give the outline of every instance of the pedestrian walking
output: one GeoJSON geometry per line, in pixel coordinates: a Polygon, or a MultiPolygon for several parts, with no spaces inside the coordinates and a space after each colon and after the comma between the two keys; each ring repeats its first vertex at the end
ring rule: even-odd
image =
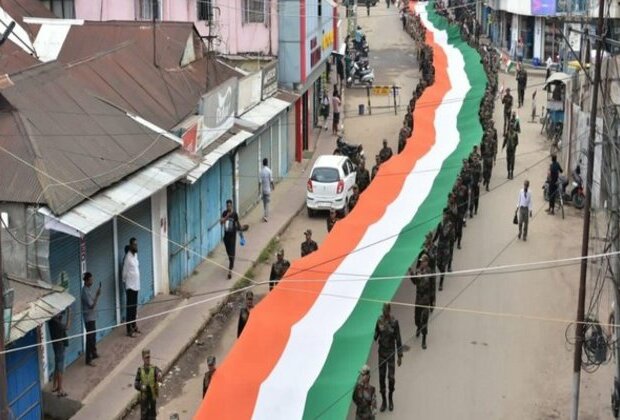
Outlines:
{"type": "Polygon", "coordinates": [[[327,89],[324,89],[323,94],[321,101],[320,115],[323,117],[323,126],[326,131],[328,130],[328,126],[327,121],[329,116],[330,110],[330,101],[327,89]]]}
{"type": "Polygon", "coordinates": [[[236,248],[236,240],[237,232],[242,232],[248,230],[248,225],[241,226],[237,212],[233,208],[232,200],[226,200],[226,209],[224,210],[220,219],[220,224],[224,230],[223,240],[229,261],[228,275],[228,279],[231,279],[232,275],[232,270],[234,267],[236,248]]]}
{"type": "Polygon", "coordinates": [[[340,97],[340,93],[336,90],[332,96],[332,134],[337,136],[339,125],[340,119],[341,105],[342,105],[340,97]]]}
{"type": "Polygon", "coordinates": [[[403,30],[406,30],[406,14],[404,9],[401,9],[400,12],[400,19],[402,23],[402,26],[403,30]]]}
{"type": "Polygon", "coordinates": [[[272,265],[269,281],[269,290],[271,291],[279,282],[283,278],[287,271],[290,266],[290,262],[284,258],[284,250],[280,249],[277,253],[277,259],[272,265]]]}
{"type": "Polygon", "coordinates": [[[555,202],[557,195],[562,193],[559,187],[558,182],[560,173],[563,173],[563,169],[557,160],[557,157],[554,153],[551,157],[551,163],[549,167],[548,188],[549,208],[545,211],[551,215],[554,215],[555,202]]]}
{"type": "Polygon", "coordinates": [[[394,407],[393,400],[393,395],[395,388],[395,369],[396,355],[398,355],[398,366],[401,366],[403,354],[402,351],[402,344],[399,325],[398,321],[391,314],[391,305],[384,302],[382,315],[378,319],[375,326],[374,339],[378,343],[379,375],[380,392],[382,400],[380,409],[381,413],[385,411],[389,403],[389,411],[393,411],[394,407]],[[386,374],[387,372],[389,394],[386,401],[386,374]]]}
{"type": "Polygon", "coordinates": [[[511,118],[513,102],[513,98],[510,92],[510,88],[507,88],[504,95],[502,99],[502,103],[504,107],[504,127],[503,131],[504,135],[507,133],[509,124],[511,118]]]}
{"type": "Polygon", "coordinates": [[[311,229],[307,229],[304,233],[305,237],[305,239],[301,244],[301,257],[303,257],[312,253],[318,250],[318,246],[316,242],[312,239],[312,231],[311,229]]]}
{"type": "Polygon", "coordinates": [[[370,384],[370,368],[365,364],[361,369],[360,374],[353,393],[352,399],[356,407],[356,411],[355,420],[374,420],[376,415],[376,394],[375,387],[370,384]]]}
{"type": "Polygon", "coordinates": [[[240,336],[249,318],[250,313],[254,306],[254,295],[252,291],[247,291],[245,295],[245,301],[243,306],[240,311],[238,323],[238,327],[237,336],[238,338],[240,336]]]}
{"type": "Polygon", "coordinates": [[[519,230],[518,235],[518,239],[523,238],[523,242],[527,240],[529,218],[532,217],[532,195],[529,189],[529,180],[525,180],[522,188],[519,193],[518,204],[517,202],[518,222],[518,226],[519,230]]]}
{"type": "Polygon", "coordinates": [[[209,356],[207,359],[207,363],[208,369],[205,373],[203,380],[203,400],[209,387],[209,386],[215,374],[216,370],[216,356],[209,356]]]}
{"type": "Polygon", "coordinates": [[[136,322],[137,315],[138,297],[140,286],[140,275],[138,255],[138,246],[137,239],[133,237],[129,240],[129,245],[125,247],[125,256],[123,262],[122,279],[125,286],[126,296],[126,322],[127,336],[133,337],[137,334],[142,334],[138,328],[136,322]]]}
{"type": "Polygon", "coordinates": [[[371,6],[370,1],[372,0],[366,0],[366,4],[367,16],[370,16],[370,10],[371,6]]]}
{"type": "Polygon", "coordinates": [[[260,172],[260,180],[264,212],[263,221],[268,223],[269,213],[269,204],[271,200],[271,194],[274,189],[274,184],[271,170],[268,165],[268,158],[263,158],[262,163],[263,165],[260,172]]]}
{"type": "Polygon", "coordinates": [[[139,393],[140,412],[141,420],[155,420],[157,415],[156,401],[159,394],[159,384],[162,379],[162,372],[157,366],[151,365],[150,358],[150,350],[144,349],[142,352],[143,366],[139,367],[136,373],[134,383],[134,387],[139,393]]]}
{"type": "Polygon", "coordinates": [[[337,214],[335,209],[332,208],[327,219],[327,233],[331,232],[331,231],[338,220],[337,214]]]}
{"type": "Polygon", "coordinates": [[[63,388],[63,376],[65,365],[65,349],[68,345],[67,332],[71,324],[71,315],[70,306],[66,310],[56,315],[50,319],[49,324],[50,337],[53,342],[52,345],[54,352],[54,368],[52,393],[57,393],[57,397],[66,397],[67,395],[63,388]]]}
{"type": "Polygon", "coordinates": [[[515,49],[516,53],[516,58],[518,63],[522,63],[524,56],[524,49],[525,47],[522,38],[519,38],[515,49]]]}
{"type": "Polygon", "coordinates": [[[101,281],[96,291],[92,288],[94,281],[93,275],[89,272],[85,272],[83,276],[84,285],[82,286],[81,297],[82,310],[86,333],[86,346],[85,357],[86,365],[93,367],[97,365],[93,364],[93,360],[99,357],[96,347],[96,308],[101,292],[101,281]]]}

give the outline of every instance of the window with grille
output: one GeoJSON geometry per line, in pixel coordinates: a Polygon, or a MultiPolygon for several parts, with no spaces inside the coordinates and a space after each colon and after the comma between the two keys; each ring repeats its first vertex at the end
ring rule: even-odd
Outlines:
{"type": "Polygon", "coordinates": [[[197,13],[199,21],[211,21],[213,18],[213,0],[197,0],[197,13]]]}
{"type": "Polygon", "coordinates": [[[154,20],[152,19],[161,20],[160,10],[161,12],[161,0],[140,0],[140,19],[145,20],[154,20]]]}
{"type": "Polygon", "coordinates": [[[265,0],[243,0],[244,7],[243,14],[245,23],[265,23],[266,19],[265,14],[265,0]]]}
{"type": "Polygon", "coordinates": [[[74,0],[41,0],[42,3],[59,18],[71,19],[75,18],[74,0]]]}

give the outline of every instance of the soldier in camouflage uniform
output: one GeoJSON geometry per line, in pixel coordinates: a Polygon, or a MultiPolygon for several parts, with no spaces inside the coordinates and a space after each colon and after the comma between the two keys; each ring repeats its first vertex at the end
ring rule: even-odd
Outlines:
{"type": "Polygon", "coordinates": [[[327,228],[328,233],[332,230],[334,226],[339,219],[337,213],[335,209],[330,209],[330,212],[326,222],[327,228]]]}
{"type": "Polygon", "coordinates": [[[457,178],[456,191],[456,203],[458,211],[458,217],[455,218],[454,223],[456,239],[457,248],[461,250],[461,241],[462,237],[463,229],[466,225],[464,219],[468,206],[469,193],[467,185],[464,184],[461,178],[457,178]]]}
{"type": "Polygon", "coordinates": [[[355,183],[352,188],[353,192],[348,202],[348,212],[351,212],[356,205],[359,199],[359,189],[358,187],[355,183]]]}
{"type": "Polygon", "coordinates": [[[311,229],[307,229],[304,233],[305,237],[305,242],[304,240],[301,244],[301,257],[303,257],[313,252],[318,250],[318,244],[313,240],[312,239],[312,231],[311,229]]]}
{"type": "Polygon", "coordinates": [[[375,387],[370,384],[370,369],[366,364],[361,368],[360,376],[353,392],[352,399],[356,406],[356,420],[375,420],[376,410],[376,394],[375,387]]]}
{"type": "Polygon", "coordinates": [[[365,161],[366,160],[362,159],[357,169],[356,182],[359,188],[359,192],[362,193],[369,185],[371,180],[369,171],[365,168],[365,161]]]}
{"type": "MultiPolygon", "coordinates": [[[[515,157],[516,153],[516,149],[518,145],[518,136],[516,124],[511,122],[509,125],[508,131],[504,138],[502,149],[506,148],[507,165],[508,179],[513,179],[514,173],[515,157]]],[[[514,115],[512,118],[515,119],[514,115]]]]}
{"type": "Polygon", "coordinates": [[[205,373],[203,379],[203,398],[205,397],[206,393],[216,371],[216,360],[215,356],[209,356],[207,359],[208,370],[205,373]]]}
{"type": "Polygon", "coordinates": [[[404,149],[406,145],[408,139],[411,134],[411,131],[407,125],[403,125],[399,133],[398,148],[398,153],[401,153],[404,149]]]}
{"type": "Polygon", "coordinates": [[[448,209],[444,210],[443,219],[438,226],[436,232],[433,242],[437,242],[437,267],[440,273],[439,291],[443,290],[444,273],[446,272],[451,264],[452,257],[451,248],[451,243],[453,243],[455,234],[453,225],[450,219],[450,214],[448,209]]]}
{"type": "Polygon", "coordinates": [[[483,185],[485,186],[486,191],[489,191],[490,181],[492,175],[493,161],[493,152],[491,144],[488,140],[485,140],[482,146],[483,172],[482,170],[483,185]]]}
{"type": "Polygon", "coordinates": [[[378,171],[381,164],[381,159],[380,155],[376,155],[375,158],[376,162],[371,171],[371,180],[375,180],[374,179],[378,171]]]}
{"type": "Polygon", "coordinates": [[[436,302],[436,277],[434,274],[436,272],[437,264],[437,247],[433,240],[433,232],[428,232],[425,238],[424,246],[417,259],[418,263],[416,269],[420,269],[420,261],[423,256],[426,256],[428,259],[429,272],[433,274],[432,278],[431,309],[432,313],[436,302]]]}
{"type": "Polygon", "coordinates": [[[284,250],[280,249],[277,253],[277,260],[272,265],[269,282],[269,290],[271,291],[283,277],[290,266],[290,262],[284,258],[284,250]]]}
{"type": "Polygon", "coordinates": [[[480,184],[482,172],[482,167],[480,163],[478,155],[476,151],[473,155],[471,159],[471,173],[472,177],[470,190],[471,192],[469,209],[470,217],[471,218],[477,213],[479,202],[480,188],[480,184]]]}
{"type": "Polygon", "coordinates": [[[383,305],[383,313],[378,319],[375,327],[374,340],[378,342],[379,374],[380,391],[382,399],[380,411],[382,412],[386,410],[386,394],[385,379],[387,371],[389,389],[389,410],[393,412],[393,394],[395,387],[395,354],[398,354],[398,367],[402,362],[402,345],[399,324],[397,320],[391,315],[391,306],[388,302],[383,305]]]}
{"type": "Polygon", "coordinates": [[[415,275],[412,279],[412,281],[416,287],[416,301],[415,314],[416,336],[418,338],[421,332],[422,336],[422,348],[427,349],[426,340],[428,332],[428,325],[430,313],[430,308],[432,300],[432,288],[434,283],[430,274],[430,269],[428,265],[428,257],[425,255],[420,258],[420,268],[416,271],[415,275]]]}
{"type": "Polygon", "coordinates": [[[247,291],[245,295],[245,301],[244,305],[240,310],[238,324],[238,330],[237,337],[239,337],[246,325],[249,318],[250,312],[254,306],[254,295],[252,291],[247,291]]]}

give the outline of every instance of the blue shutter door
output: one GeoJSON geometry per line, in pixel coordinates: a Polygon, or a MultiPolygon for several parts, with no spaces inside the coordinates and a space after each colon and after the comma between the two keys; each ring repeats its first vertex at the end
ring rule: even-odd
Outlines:
{"type": "MultiPolygon", "coordinates": [[[[79,257],[80,253],[79,248],[79,239],[75,237],[62,233],[51,230],[49,252],[49,263],[52,282],[59,285],[62,274],[67,277],[69,286],[68,290],[71,295],[75,297],[75,301],[71,306],[71,324],[67,335],[71,336],[83,333],[83,319],[81,311],[81,288],[82,284],[79,257]]],[[[65,355],[65,360],[67,366],[77,359],[83,351],[83,341],[81,337],[77,337],[69,340],[69,347],[66,348],[65,355]]],[[[47,360],[51,372],[53,369],[53,356],[47,360]]],[[[52,345],[48,345],[48,354],[53,355],[52,345]]]]}
{"type": "MultiPolygon", "coordinates": [[[[25,420],[39,420],[42,418],[41,401],[41,389],[39,373],[38,354],[38,346],[25,349],[6,354],[6,359],[8,394],[9,407],[14,419],[25,420]]],[[[38,344],[36,330],[32,330],[23,337],[10,345],[8,349],[21,347],[38,344]]]]}
{"type": "Polygon", "coordinates": [[[200,193],[201,186],[205,180],[204,174],[197,182],[187,187],[186,201],[187,205],[187,225],[188,241],[186,253],[188,262],[188,271],[187,276],[191,275],[195,268],[199,265],[202,260],[201,225],[201,216],[200,193]]]}
{"type": "Polygon", "coordinates": [[[139,303],[143,304],[151,300],[154,295],[153,266],[152,236],[151,231],[152,227],[151,218],[151,198],[145,200],[123,213],[123,217],[117,218],[119,255],[121,259],[118,266],[122,268],[122,260],[125,254],[124,250],[131,237],[136,237],[138,244],[138,257],[140,268],[140,276],[141,284],[139,294],[139,303]],[[127,219],[133,221],[133,223],[126,220],[127,219]]]}
{"type": "Polygon", "coordinates": [[[181,245],[185,246],[187,233],[186,224],[186,188],[184,184],[176,183],[168,188],[168,235],[169,241],[168,245],[169,253],[169,272],[170,286],[171,290],[177,289],[185,278],[187,273],[187,260],[184,249],[181,245]]]}
{"type": "Polygon", "coordinates": [[[219,213],[224,212],[225,204],[228,199],[233,199],[234,190],[233,185],[233,167],[232,160],[228,157],[220,159],[220,178],[221,182],[220,187],[221,200],[220,201],[219,213]]]}
{"type": "MultiPolygon", "coordinates": [[[[86,267],[87,271],[92,273],[95,281],[92,287],[96,289],[101,282],[102,288],[102,292],[97,304],[97,329],[104,327],[113,327],[116,323],[116,302],[115,275],[114,271],[118,266],[115,264],[114,257],[113,225],[111,221],[90,232],[86,237],[86,250],[87,260],[86,267]]],[[[112,331],[111,328],[97,333],[97,338],[100,339],[112,331]]]]}
{"type": "Polygon", "coordinates": [[[204,209],[203,214],[203,256],[205,256],[215,248],[220,242],[222,237],[220,224],[219,220],[225,206],[222,204],[220,196],[221,174],[221,162],[229,159],[224,157],[210,169],[203,177],[205,181],[201,189],[202,197],[202,201],[204,209]]]}

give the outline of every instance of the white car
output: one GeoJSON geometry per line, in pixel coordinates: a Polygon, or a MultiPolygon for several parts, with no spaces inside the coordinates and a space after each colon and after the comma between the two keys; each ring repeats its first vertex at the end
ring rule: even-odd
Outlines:
{"type": "Polygon", "coordinates": [[[339,155],[323,155],[318,157],[314,164],[309,178],[307,184],[307,196],[306,200],[308,215],[311,216],[318,210],[328,210],[332,208],[344,213],[349,199],[353,192],[353,186],[356,182],[356,167],[348,157],[339,155]]]}

